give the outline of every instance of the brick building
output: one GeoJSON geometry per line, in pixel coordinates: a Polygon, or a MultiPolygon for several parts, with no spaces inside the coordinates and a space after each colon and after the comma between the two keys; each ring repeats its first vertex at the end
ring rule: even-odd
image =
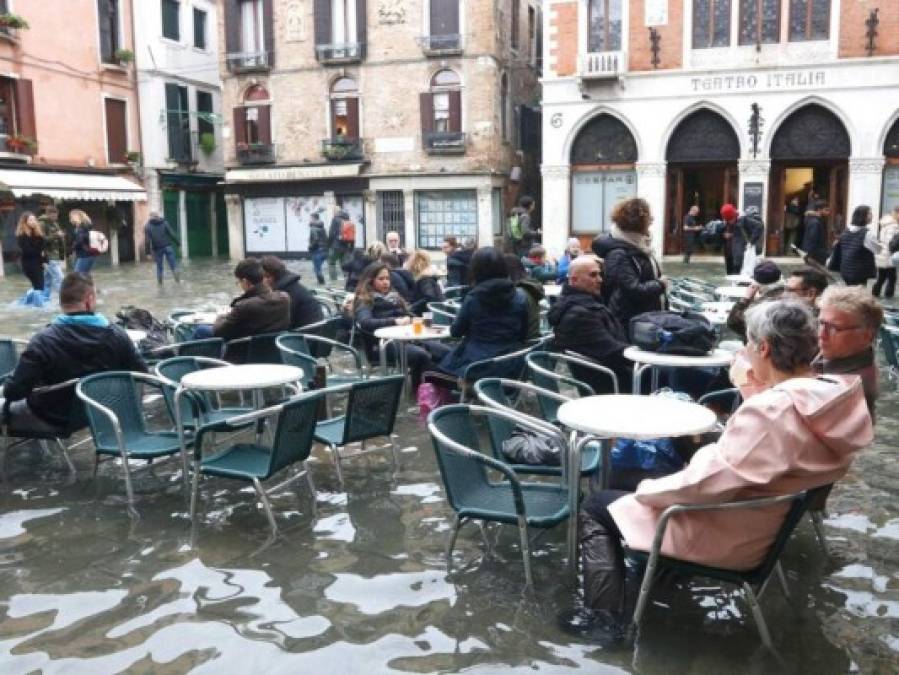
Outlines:
{"type": "Polygon", "coordinates": [[[698,204],[702,223],[714,218],[723,203],[758,207],[766,223],[766,246],[769,256],[784,253],[791,230],[785,230],[785,205],[796,196],[803,210],[812,194],[827,202],[832,235],[842,228],[855,205],[869,204],[877,216],[899,201],[899,2],[868,0],[547,0],[544,7],[545,51],[543,87],[543,237],[553,250],[561,250],[569,233],[587,240],[608,228],[610,208],[621,198],[639,194],[650,202],[655,215],[653,243],[660,253],[674,254],[682,250],[682,220],[690,205],[698,204]]]}
{"type": "Polygon", "coordinates": [[[521,189],[538,190],[536,165],[539,131],[536,115],[540,20],[539,3],[526,0],[425,0],[415,3],[392,0],[225,0],[221,24],[226,199],[232,257],[269,251],[293,257],[307,251],[309,214],[319,212],[326,223],[337,208],[344,208],[357,223],[357,246],[384,236],[385,230],[399,230],[406,245],[438,250],[446,234],[490,244],[501,231],[505,211],[521,189]]]}

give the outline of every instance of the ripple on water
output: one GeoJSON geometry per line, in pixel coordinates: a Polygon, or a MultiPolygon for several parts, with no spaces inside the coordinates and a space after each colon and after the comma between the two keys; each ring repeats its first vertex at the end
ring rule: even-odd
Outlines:
{"type": "Polygon", "coordinates": [[[22,526],[26,522],[56,514],[66,510],[64,507],[56,508],[12,511],[4,514],[0,514],[0,539],[13,538],[26,533],[26,529],[22,526]]]}
{"type": "Polygon", "coordinates": [[[422,572],[385,574],[370,578],[348,573],[336,574],[334,583],[327,587],[324,592],[326,598],[335,602],[350,604],[366,615],[376,615],[400,607],[420,607],[439,600],[447,600],[452,603],[456,597],[455,586],[446,582],[443,571],[430,570],[422,572]]]}

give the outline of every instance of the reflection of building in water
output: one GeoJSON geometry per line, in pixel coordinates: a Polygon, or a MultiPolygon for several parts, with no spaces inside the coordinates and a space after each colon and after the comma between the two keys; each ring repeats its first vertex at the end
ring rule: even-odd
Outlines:
{"type": "Polygon", "coordinates": [[[636,194],[649,200],[655,216],[653,245],[668,255],[680,252],[683,242],[683,219],[691,205],[699,206],[701,224],[717,217],[721,204],[757,205],[767,226],[766,245],[769,254],[781,254],[786,244],[785,224],[794,224],[785,208],[795,196],[803,213],[812,196],[825,201],[832,237],[845,225],[848,212],[860,203],[870,204],[877,216],[899,202],[899,120],[895,97],[899,81],[899,31],[884,29],[899,22],[899,4],[821,0],[690,0],[674,3],[626,0],[548,0],[547,9],[546,71],[543,82],[545,130],[543,176],[544,239],[551,249],[561,250],[570,234],[588,240],[609,227],[609,212],[619,198],[636,194]],[[875,6],[879,6],[880,32],[869,46],[865,23],[875,6]],[[633,181],[618,189],[615,182],[622,174],[633,181]]]}

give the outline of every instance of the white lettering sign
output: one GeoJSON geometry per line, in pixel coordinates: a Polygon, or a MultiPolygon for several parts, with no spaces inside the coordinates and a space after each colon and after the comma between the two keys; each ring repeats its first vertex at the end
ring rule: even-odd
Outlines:
{"type": "Polygon", "coordinates": [[[360,174],[361,163],[349,164],[310,166],[259,169],[236,169],[226,172],[225,182],[270,182],[304,180],[311,180],[323,178],[334,178],[355,176],[360,174]]]}
{"type": "Polygon", "coordinates": [[[820,87],[825,85],[826,79],[826,71],[802,70],[762,74],[738,75],[719,75],[690,78],[693,92],[746,91],[761,89],[785,89],[807,87],[820,87]]]}

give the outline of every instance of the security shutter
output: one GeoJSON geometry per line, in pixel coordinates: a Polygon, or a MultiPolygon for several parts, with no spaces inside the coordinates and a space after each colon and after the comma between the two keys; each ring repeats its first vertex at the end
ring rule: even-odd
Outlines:
{"type": "Polygon", "coordinates": [[[356,23],[356,40],[359,46],[359,54],[360,58],[364,58],[366,49],[367,33],[367,11],[366,0],[356,0],[356,12],[357,16],[356,23]]]}
{"type": "Polygon", "coordinates": [[[224,0],[225,38],[225,45],[226,55],[235,54],[242,51],[241,38],[240,9],[239,0],[224,0]]]}
{"type": "Polygon", "coordinates": [[[107,147],[107,159],[109,163],[122,163],[126,162],[127,144],[126,107],[125,101],[106,98],[105,104],[107,147]]]}
{"type": "Polygon", "coordinates": [[[434,127],[433,95],[427,92],[420,94],[420,108],[421,126],[422,134],[433,132],[434,127]]]}
{"type": "Polygon", "coordinates": [[[258,122],[259,144],[271,144],[271,130],[270,107],[268,104],[263,106],[257,106],[258,114],[258,122]]]}
{"type": "Polygon", "coordinates": [[[233,109],[233,135],[236,143],[247,143],[246,122],[246,108],[241,106],[233,109]]]}
{"type": "Polygon", "coordinates": [[[262,0],[263,6],[263,39],[267,58],[266,62],[269,67],[273,67],[274,63],[274,46],[273,7],[272,0],[262,0]]]}
{"type": "Polygon", "coordinates": [[[314,0],[314,24],[315,42],[316,46],[323,45],[327,45],[331,43],[331,0],[314,0]]]}
{"type": "Polygon", "coordinates": [[[359,139],[359,103],[358,98],[346,98],[347,137],[351,139],[359,139]]]}
{"type": "Polygon", "coordinates": [[[16,130],[17,134],[37,140],[37,136],[35,120],[35,113],[32,81],[27,79],[17,79],[14,84],[15,88],[15,116],[16,130]]]}

